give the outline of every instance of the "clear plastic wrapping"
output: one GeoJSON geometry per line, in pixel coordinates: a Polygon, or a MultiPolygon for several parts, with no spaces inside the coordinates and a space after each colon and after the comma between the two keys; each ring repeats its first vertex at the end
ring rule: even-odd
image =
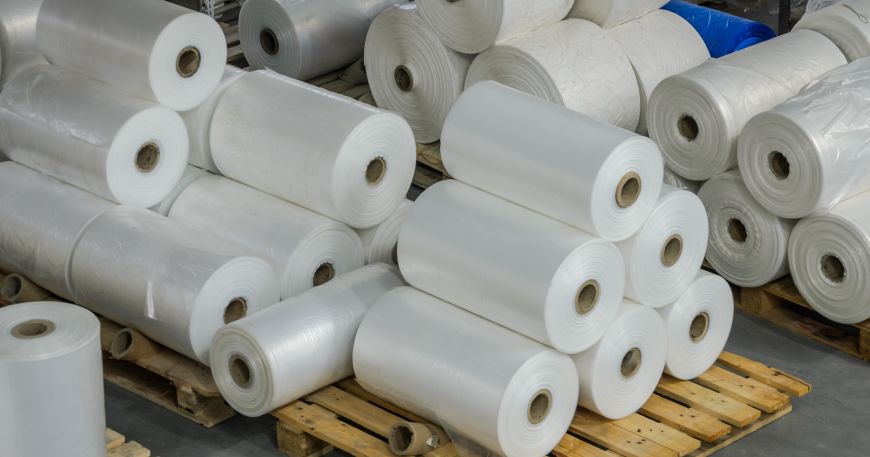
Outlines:
{"type": "Polygon", "coordinates": [[[164,216],[168,216],[172,206],[184,190],[194,182],[200,178],[211,175],[210,173],[192,165],[188,165],[185,169],[184,173],[182,177],[167,197],[162,200],[156,205],[149,208],[153,212],[160,214],[164,216]]]}
{"type": "Polygon", "coordinates": [[[3,0],[1,5],[2,11],[0,18],[0,89],[21,70],[36,64],[45,62],[37,48],[36,35],[36,26],[38,13],[42,0],[3,0]]]}
{"type": "Polygon", "coordinates": [[[413,135],[407,123],[397,115],[271,72],[257,71],[244,76],[227,90],[216,108],[211,130],[211,143],[213,158],[220,171],[228,177],[345,223],[355,228],[371,228],[387,218],[403,200],[411,184],[416,164],[416,148],[413,135]]]}
{"type": "Polygon", "coordinates": [[[599,339],[615,315],[624,291],[624,265],[618,249],[610,243],[451,179],[428,188],[416,201],[402,226],[398,249],[399,266],[409,284],[524,335],[569,354],[585,350],[599,339]]]}
{"type": "Polygon", "coordinates": [[[121,91],[72,71],[47,65],[40,65],[23,71],[5,87],[0,95],[0,149],[13,160],[112,201],[148,208],[166,197],[182,176],[187,159],[188,139],[184,125],[178,114],[155,103],[121,91]]]}
{"type": "Polygon", "coordinates": [[[357,379],[366,390],[444,427],[454,439],[469,440],[499,455],[510,457],[544,456],[562,439],[574,415],[578,391],[576,371],[569,357],[412,288],[405,287],[391,291],[379,299],[366,316],[357,334],[353,352],[353,364],[357,379]]]}
{"type": "Polygon", "coordinates": [[[210,130],[213,116],[219,100],[225,91],[234,83],[243,76],[246,72],[233,66],[226,65],[222,78],[218,86],[205,101],[193,110],[182,112],[181,116],[185,123],[190,139],[190,150],[188,160],[190,164],[213,173],[219,172],[212,158],[210,139],[210,130]]]}
{"type": "Polygon", "coordinates": [[[405,200],[390,217],[376,227],[357,231],[363,244],[367,264],[378,262],[395,265],[397,262],[397,248],[400,229],[403,222],[413,204],[410,200],[405,200]]]}
{"type": "Polygon", "coordinates": [[[861,58],[870,56],[870,0],[851,0],[831,5],[816,11],[806,14],[795,26],[796,30],[806,29],[818,32],[830,39],[839,47],[849,61],[853,61],[861,58]]]}
{"type": "MultiPolygon", "coordinates": [[[[668,0],[576,0],[568,16],[590,20],[603,28],[608,29],[641,17],[662,7],[668,0]]],[[[673,41],[672,45],[680,45],[673,41]]]]}

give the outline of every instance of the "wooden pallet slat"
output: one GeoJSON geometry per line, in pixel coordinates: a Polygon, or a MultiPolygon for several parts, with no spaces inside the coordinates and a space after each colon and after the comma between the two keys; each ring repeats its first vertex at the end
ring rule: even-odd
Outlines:
{"type": "Polygon", "coordinates": [[[658,444],[644,437],[629,431],[593,413],[581,409],[577,412],[570,426],[570,431],[575,433],[582,437],[614,451],[627,457],[679,457],[678,452],[658,444]]]}
{"type": "Polygon", "coordinates": [[[758,362],[726,351],[721,354],[717,362],[718,364],[738,373],[742,374],[787,393],[792,396],[801,397],[810,393],[812,389],[811,385],[799,379],[758,362]]]}
{"type": "Polygon", "coordinates": [[[620,455],[604,449],[597,447],[567,433],[554,450],[553,453],[556,457],[617,457],[620,455]]]}
{"type": "Polygon", "coordinates": [[[105,436],[106,443],[107,457],[150,457],[151,451],[135,441],[126,442],[126,438],[121,434],[111,429],[106,429],[105,436]]]}
{"type": "Polygon", "coordinates": [[[732,427],[702,411],[677,404],[658,395],[654,394],[641,409],[642,413],[660,422],[668,425],[698,439],[709,442],[715,441],[732,432],[732,427]]]}
{"type": "Polygon", "coordinates": [[[666,374],[655,390],[662,395],[671,398],[703,411],[733,426],[743,427],[760,418],[761,412],[756,409],[692,382],[679,380],[666,374]]]}
{"type": "Polygon", "coordinates": [[[772,413],[781,409],[789,402],[788,396],[769,386],[753,379],[744,377],[715,366],[694,381],[699,384],[741,402],[767,413],[772,413]]]}
{"type": "Polygon", "coordinates": [[[613,424],[675,451],[681,456],[687,455],[701,447],[701,441],[692,437],[685,433],[638,414],[634,414],[626,418],[613,421],[613,424]]]}

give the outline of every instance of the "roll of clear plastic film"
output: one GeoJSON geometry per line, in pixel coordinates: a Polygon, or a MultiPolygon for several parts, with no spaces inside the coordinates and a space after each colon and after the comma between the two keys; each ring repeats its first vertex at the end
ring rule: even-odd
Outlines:
{"type": "Polygon", "coordinates": [[[86,310],[71,304],[51,302],[33,302],[0,308],[0,398],[4,406],[0,410],[0,455],[19,457],[39,457],[54,456],[87,457],[105,456],[106,452],[102,362],[100,346],[100,326],[96,317],[86,310]]]}
{"type": "Polygon", "coordinates": [[[39,9],[42,2],[38,0],[4,0],[2,4],[2,15],[0,15],[0,89],[20,71],[32,65],[46,62],[37,48],[36,33],[36,26],[39,9]]]}
{"type": "Polygon", "coordinates": [[[795,29],[804,29],[816,31],[824,35],[835,43],[851,62],[870,55],[870,0],[851,0],[847,2],[840,2],[807,14],[795,25],[795,29]]]}
{"type": "Polygon", "coordinates": [[[409,200],[405,200],[388,219],[377,226],[372,228],[357,231],[363,244],[367,264],[378,262],[396,265],[398,261],[398,240],[401,226],[414,203],[409,200]]]}
{"type": "Polygon", "coordinates": [[[169,2],[129,0],[43,0],[37,23],[37,39],[39,50],[53,64],[69,68],[140,96],[153,99],[174,110],[183,111],[195,108],[212,93],[220,81],[227,57],[226,38],[219,25],[210,17],[169,2]]]}
{"type": "MultiPolygon", "coordinates": [[[[575,17],[589,20],[606,29],[611,28],[646,15],[656,10],[666,4],[668,0],[576,0],[569,14],[570,17],[575,17]]],[[[675,41],[672,45],[679,45],[675,41]]]]}
{"type": "Polygon", "coordinates": [[[247,72],[233,66],[227,65],[224,70],[222,79],[215,91],[201,104],[195,109],[183,112],[181,116],[187,127],[190,143],[189,163],[214,174],[219,172],[212,158],[210,139],[210,132],[212,120],[217,104],[224,92],[247,72]]]}

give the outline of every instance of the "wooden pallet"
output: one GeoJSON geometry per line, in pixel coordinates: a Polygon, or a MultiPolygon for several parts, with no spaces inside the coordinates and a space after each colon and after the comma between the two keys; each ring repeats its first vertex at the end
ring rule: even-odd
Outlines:
{"type": "Polygon", "coordinates": [[[759,288],[744,288],[741,292],[741,300],[736,304],[740,309],[762,318],[776,325],[866,361],[870,361],[870,320],[858,324],[848,325],[835,323],[813,310],[797,289],[792,279],[788,277],[771,283],[759,288]]]}
{"type": "MultiPolygon", "coordinates": [[[[800,397],[810,392],[810,385],[781,372],[737,355],[725,352],[720,357],[716,366],[694,381],[680,381],[666,375],[662,379],[654,395],[638,413],[617,421],[611,421],[579,408],[568,433],[550,455],[558,457],[609,457],[708,456],[793,411],[791,397],[800,397]]],[[[349,378],[272,412],[278,420],[277,432],[279,449],[290,457],[319,457],[337,448],[356,457],[392,457],[385,438],[394,424],[401,419],[420,423],[426,421],[363,390],[355,380],[349,378]]],[[[430,457],[458,457],[459,453],[451,442],[426,454],[430,457]]]]}
{"type": "Polygon", "coordinates": [[[151,451],[134,441],[126,442],[125,436],[111,429],[106,429],[105,435],[107,452],[107,457],[151,457],[151,451]]]}

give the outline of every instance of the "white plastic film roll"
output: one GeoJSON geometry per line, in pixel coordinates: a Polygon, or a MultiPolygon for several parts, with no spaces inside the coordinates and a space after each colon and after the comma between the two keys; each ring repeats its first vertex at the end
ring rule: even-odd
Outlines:
{"type": "MultiPolygon", "coordinates": [[[[659,83],[670,76],[684,72],[701,64],[710,58],[708,49],[699,34],[687,21],[673,13],[662,10],[657,10],[607,31],[607,34],[619,44],[631,63],[638,80],[641,98],[640,118],[636,132],[643,134],[647,134],[646,117],[648,100],[659,83]]],[[[602,0],[593,0],[596,4],[602,0]]],[[[581,0],[581,3],[591,3],[581,0]]]]}
{"type": "Polygon", "coordinates": [[[157,342],[207,365],[209,348],[214,335],[223,325],[279,302],[279,287],[275,273],[267,263],[259,258],[238,256],[233,252],[235,248],[202,232],[185,227],[169,219],[144,209],[121,206],[108,211],[97,217],[83,232],[74,250],[70,264],[70,283],[76,302],[120,324],[134,328],[157,342]]]}
{"type": "Polygon", "coordinates": [[[658,308],[671,304],[679,298],[692,283],[703,262],[708,242],[707,216],[703,203],[695,194],[665,185],[658,203],[647,221],[636,235],[617,244],[624,258],[626,269],[626,286],[624,296],[648,306],[658,308]]]}
{"type": "Polygon", "coordinates": [[[371,228],[387,218],[403,200],[411,184],[416,164],[416,148],[413,135],[407,123],[397,115],[271,72],[257,71],[244,76],[227,90],[216,108],[211,130],[211,142],[213,157],[220,171],[228,177],[345,223],[355,228],[371,228]]]}
{"type": "Polygon", "coordinates": [[[787,275],[789,271],[787,255],[789,237],[796,221],[780,218],[770,213],[757,203],[745,186],[738,170],[732,170],[708,181],[702,186],[698,194],[705,206],[709,219],[709,239],[706,258],[716,271],[730,282],[742,287],[757,287],[787,275]]]}
{"type": "Polygon", "coordinates": [[[115,205],[98,197],[13,162],[0,163],[0,237],[0,269],[21,274],[39,285],[60,296],[69,299],[73,298],[67,283],[67,271],[68,263],[78,236],[92,219],[115,205]]]}
{"type": "Polygon", "coordinates": [[[37,48],[36,35],[36,26],[41,0],[2,0],[2,14],[0,14],[0,88],[17,75],[19,71],[33,65],[46,62],[37,48]]]}
{"type": "Polygon", "coordinates": [[[183,191],[194,182],[199,179],[206,176],[210,176],[212,174],[189,164],[185,169],[183,176],[167,197],[156,205],[149,208],[153,212],[160,214],[167,217],[173,205],[183,191]]]}
{"type": "Polygon", "coordinates": [[[246,58],[254,69],[267,68],[294,78],[305,80],[348,66],[362,57],[367,32],[372,21],[379,14],[394,4],[403,3],[402,0],[246,0],[240,13],[239,22],[240,39],[246,58]]]}
{"type": "Polygon", "coordinates": [[[225,91],[234,83],[243,76],[246,72],[233,66],[227,65],[224,70],[223,76],[218,86],[206,100],[195,109],[181,113],[182,118],[186,124],[190,141],[189,163],[212,173],[219,173],[219,172],[212,158],[210,139],[210,132],[212,120],[218,102],[225,91]]]}
{"type": "Polygon", "coordinates": [[[369,391],[444,427],[455,438],[459,435],[502,456],[521,457],[546,455],[564,435],[574,414],[578,392],[576,371],[569,357],[412,288],[405,287],[391,291],[376,302],[363,321],[354,343],[353,362],[358,381],[369,391]]]}
{"type": "MultiPolygon", "coordinates": [[[[576,0],[569,14],[570,17],[575,17],[589,20],[604,28],[608,29],[641,17],[660,8],[667,3],[667,0],[576,0]]],[[[671,42],[671,46],[679,46],[680,42],[671,42]]]]}
{"type": "Polygon", "coordinates": [[[734,312],[734,300],[730,286],[724,279],[716,275],[701,271],[697,277],[686,292],[675,303],[659,310],[664,320],[668,337],[668,347],[665,371],[677,378],[687,380],[696,378],[708,370],[715,362],[724,348],[730,334],[734,312]]]}
{"type": "Polygon", "coordinates": [[[573,357],[580,382],[579,405],[610,419],[620,419],[630,415],[640,409],[653,393],[661,377],[665,364],[667,349],[667,337],[664,323],[660,315],[650,308],[626,299],[619,308],[618,316],[598,343],[588,350],[573,357]]]}
{"type": "MultiPolygon", "coordinates": [[[[502,43],[479,55],[470,66],[466,82],[467,88],[482,80],[493,80],[622,128],[633,131],[637,128],[640,114],[640,95],[638,83],[628,58],[617,43],[595,24],[581,19],[568,19],[502,43]]],[[[439,0],[439,3],[451,3],[439,0]]]]}
{"type": "Polygon", "coordinates": [[[93,314],[75,305],[52,302],[34,302],[0,308],[0,398],[4,402],[0,415],[0,455],[12,457],[44,457],[48,456],[93,457],[106,456],[105,419],[99,322],[93,314]]]}
{"type": "Polygon", "coordinates": [[[680,176],[667,167],[664,167],[664,183],[671,186],[697,194],[702,184],[701,182],[686,179],[680,176]]]}
{"type": "Polygon", "coordinates": [[[846,2],[839,2],[806,15],[795,25],[795,29],[809,29],[820,33],[834,42],[846,56],[850,62],[870,55],[870,0],[850,0],[846,2]]]}
{"type": "Polygon", "coordinates": [[[456,103],[445,124],[441,146],[442,159],[448,172],[456,179],[573,226],[610,240],[623,240],[637,232],[650,214],[661,191],[663,162],[657,146],[650,140],[493,82],[482,82],[468,89],[456,103]]]}
{"type": "Polygon", "coordinates": [[[290,298],[364,265],[365,257],[362,244],[357,234],[346,225],[220,176],[210,176],[199,179],[184,190],[173,205],[168,217],[200,231],[209,232],[242,248],[249,254],[266,260],[277,273],[280,280],[282,299],[290,298]]]}
{"type": "Polygon", "coordinates": [[[367,264],[379,262],[396,265],[397,263],[397,248],[399,235],[401,226],[414,203],[409,200],[405,200],[390,217],[376,227],[357,231],[363,244],[367,264]]]}
{"type": "Polygon", "coordinates": [[[531,2],[524,0],[423,0],[417,2],[423,17],[431,26],[442,42],[454,50],[469,54],[474,54],[482,52],[496,44],[559,21],[565,18],[574,1],[570,0],[542,0],[531,2]]]}
{"type": "Polygon", "coordinates": [[[400,269],[409,284],[524,335],[569,354],[585,350],[598,340],[614,317],[624,291],[624,264],[617,248],[610,243],[453,180],[438,183],[425,191],[410,210],[400,232],[398,254],[400,269]]]}
{"type": "Polygon", "coordinates": [[[38,48],[51,63],[75,70],[140,96],[153,99],[174,110],[183,111],[193,109],[205,100],[218,85],[227,59],[226,38],[219,25],[208,16],[168,2],[132,0],[44,0],[37,23],[38,48]]]}
{"type": "Polygon", "coordinates": [[[824,73],[846,63],[846,59],[832,42],[818,33],[807,30],[798,30],[718,59],[712,59],[699,66],[684,73],[670,77],[661,82],[654,91],[648,104],[647,123],[650,135],[661,147],[668,166],[680,175],[692,180],[705,180],[737,166],[737,139],[746,124],[753,116],[772,108],[797,94],[802,87],[824,73]]]}
{"type": "Polygon", "coordinates": [[[353,374],[352,352],[357,329],[373,303],[387,292],[404,284],[396,268],[382,264],[375,264],[357,270],[269,308],[257,314],[232,323],[221,329],[215,337],[210,355],[212,370],[221,393],[234,409],[247,416],[258,417],[353,374]]]}
{"type": "Polygon", "coordinates": [[[378,106],[398,112],[408,121],[418,143],[432,143],[439,139],[444,121],[452,105],[462,92],[472,57],[452,50],[443,45],[427,23],[422,18],[415,3],[390,8],[373,22],[366,39],[365,62],[370,88],[378,106]]]}
{"type": "Polygon", "coordinates": [[[122,92],[72,71],[46,65],[26,69],[0,92],[0,149],[13,160],[112,201],[148,208],[166,197],[182,176],[187,159],[188,139],[184,125],[178,114],[153,102],[122,92]]]}
{"type": "Polygon", "coordinates": [[[750,120],[740,137],[738,155],[741,172],[748,188],[762,206],[778,216],[793,218],[804,217],[830,207],[845,199],[870,190],[870,78],[870,59],[861,59],[826,74],[806,87],[800,94],[770,111],[762,113],[750,120]]]}

